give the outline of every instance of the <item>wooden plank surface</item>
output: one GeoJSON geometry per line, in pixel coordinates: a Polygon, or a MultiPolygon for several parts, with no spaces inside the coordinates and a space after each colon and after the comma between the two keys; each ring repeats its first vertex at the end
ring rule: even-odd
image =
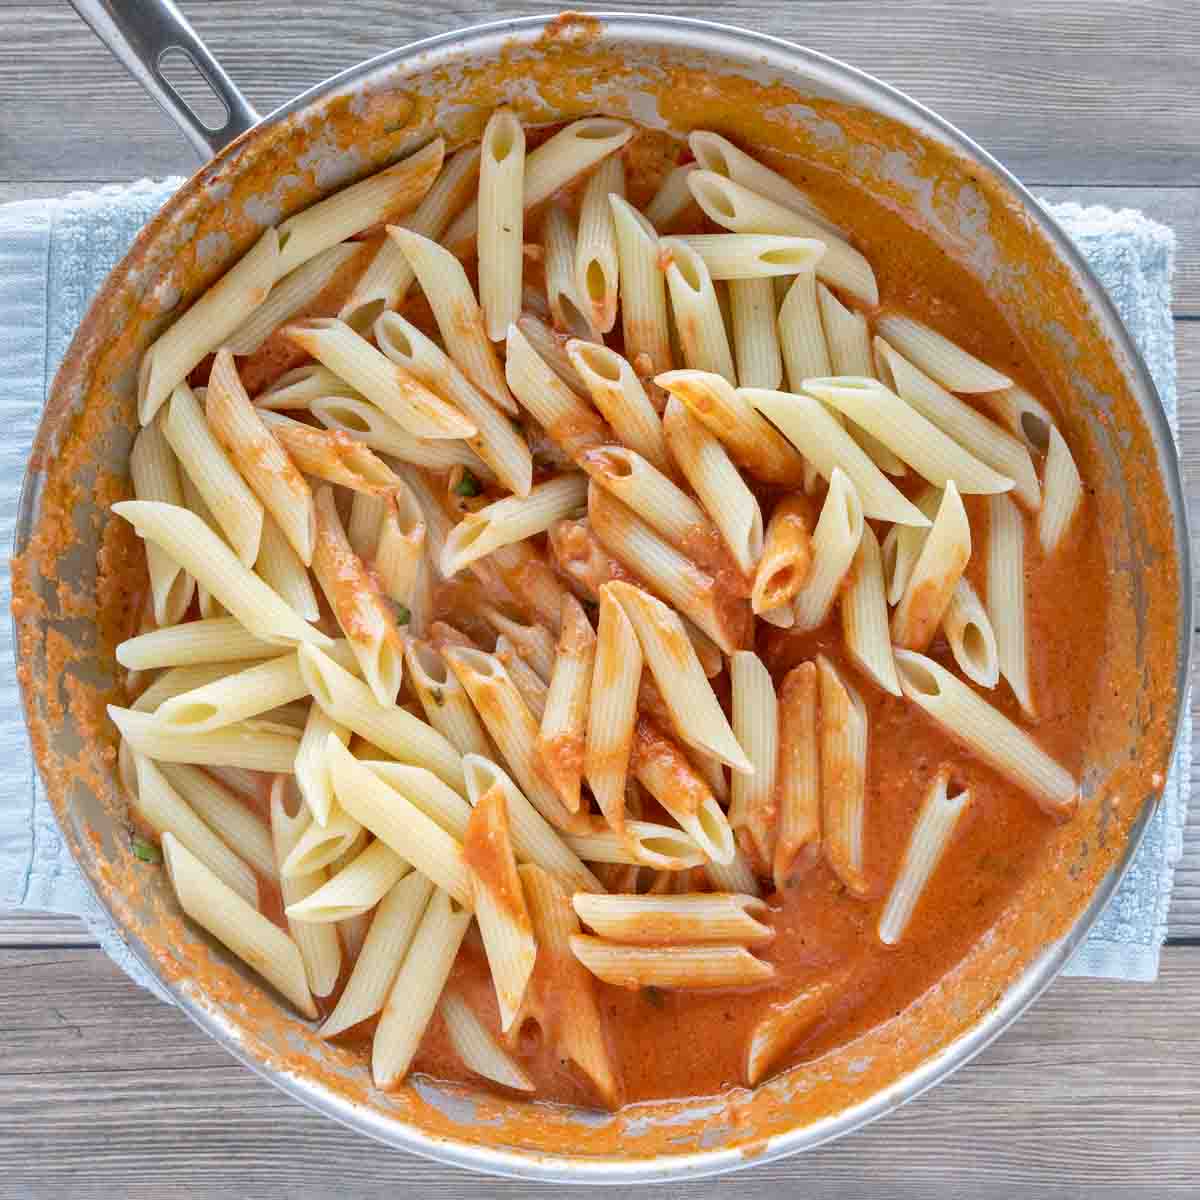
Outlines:
{"type": "MultiPolygon", "coordinates": [[[[635,1189],[534,1188],[518,1182],[486,1180],[377,1146],[302,1108],[242,1068],[181,1016],[127,982],[98,951],[0,951],[0,1154],[0,1200],[71,1196],[71,1200],[249,1198],[390,1200],[433,1193],[451,1200],[513,1200],[527,1196],[633,1198],[635,1189]]],[[[1055,1197],[1095,1200],[1148,1200],[1196,1196],[1196,1146],[1200,1139],[1200,1042],[1194,1035],[1195,998],[1200,990],[1200,951],[1173,947],[1155,986],[1060,980],[1012,1030],[957,1075],[904,1109],[851,1138],[798,1159],[763,1165],[726,1180],[635,1191],[661,1200],[695,1200],[735,1192],[741,1200],[770,1200],[795,1193],[809,1200],[1055,1197]]]]}

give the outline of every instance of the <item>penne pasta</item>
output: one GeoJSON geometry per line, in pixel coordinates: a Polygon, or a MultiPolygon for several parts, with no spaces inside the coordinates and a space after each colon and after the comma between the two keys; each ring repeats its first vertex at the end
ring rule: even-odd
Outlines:
{"type": "Polygon", "coordinates": [[[597,652],[597,637],[579,602],[571,595],[563,599],[561,626],[550,684],[537,740],[537,755],[543,770],[567,808],[573,812],[580,809],[580,792],[585,761],[592,680],[597,652]]]}
{"type": "Polygon", "coordinates": [[[600,338],[591,318],[590,305],[577,290],[575,269],[576,257],[576,230],[573,220],[560,202],[554,201],[547,208],[542,222],[543,266],[548,304],[555,329],[583,338],[600,338]]]}
{"type": "Polygon", "coordinates": [[[770,1005],[754,1029],[747,1051],[746,1079],[751,1086],[758,1084],[785,1053],[794,1046],[828,1014],[833,1003],[844,994],[851,975],[850,969],[843,968],[802,988],[783,1002],[770,1005]]]}
{"type": "Polygon", "coordinates": [[[107,709],[108,715],[133,750],[159,761],[193,763],[207,766],[237,766],[252,770],[291,773],[299,737],[291,730],[255,728],[253,722],[240,722],[209,733],[187,733],[165,729],[153,715],[109,705],[107,709]]]}
{"type": "Polygon", "coordinates": [[[457,677],[448,669],[443,657],[433,646],[416,638],[407,638],[405,644],[405,655],[408,668],[408,677],[415,689],[429,724],[445,737],[461,755],[476,754],[486,756],[491,753],[491,746],[468,697],[457,677]]]}
{"type": "Polygon", "coordinates": [[[207,506],[209,513],[244,565],[251,568],[258,556],[263,520],[263,506],[245,482],[213,434],[195,395],[185,384],[180,384],[173,392],[162,423],[162,431],[182,468],[207,506]]]}
{"type": "Polygon", "coordinates": [[[767,277],[731,280],[729,286],[737,380],[743,386],[773,389],[781,387],[783,375],[782,357],[778,335],[776,310],[772,280],[767,277]]]}
{"type": "Polygon", "coordinates": [[[689,893],[671,896],[577,893],[573,898],[573,906],[582,923],[592,929],[598,937],[620,943],[653,945],[742,943],[747,944],[769,941],[773,936],[772,927],[761,920],[768,912],[766,904],[755,896],[723,893],[689,893]]]}
{"type": "MultiPolygon", "coordinates": [[[[263,412],[263,423],[273,436],[278,448],[308,476],[373,496],[384,496],[397,485],[396,475],[363,442],[339,430],[323,429],[291,419],[283,414],[263,412]]],[[[345,398],[335,398],[334,405],[340,410],[352,401],[345,398]]]]}
{"type": "Polygon", "coordinates": [[[1048,436],[1048,445],[1043,472],[1043,503],[1037,519],[1037,530],[1043,553],[1048,556],[1055,554],[1082,504],[1083,492],[1081,477],[1067,444],[1057,427],[1051,426],[1048,436]]]}
{"type": "Polygon", "coordinates": [[[251,249],[163,332],[144,354],[138,376],[138,417],[142,426],[148,425],[160,408],[205,357],[224,343],[266,299],[277,279],[284,273],[278,232],[273,228],[265,231],[251,249]]]}
{"type": "Polygon", "coordinates": [[[623,835],[596,818],[589,832],[564,835],[563,841],[583,861],[598,864],[639,865],[662,871],[682,871],[703,865],[706,861],[704,852],[690,835],[681,829],[646,821],[627,819],[623,835]]]}
{"type": "Polygon", "coordinates": [[[778,706],[775,688],[769,672],[758,655],[750,651],[739,651],[731,657],[730,666],[732,729],[754,769],[754,774],[733,773],[731,783],[731,800],[728,815],[733,830],[746,829],[760,860],[769,865],[773,860],[776,822],[776,795],[777,773],[781,751],[778,706]]]}
{"type": "Polygon", "coordinates": [[[751,605],[755,614],[773,623],[788,627],[795,622],[791,604],[808,578],[812,568],[812,541],[809,529],[809,504],[802,495],[786,496],[777,503],[767,526],[762,554],[756,568],[751,591],[751,605]]]}
{"type": "Polygon", "coordinates": [[[548,690],[547,685],[506,636],[502,635],[495,640],[494,655],[508,672],[519,693],[536,721],[540,724],[545,712],[548,690]]]}
{"type": "Polygon", "coordinates": [[[460,993],[448,986],[442,995],[439,1007],[451,1045],[464,1066],[471,1071],[504,1087],[519,1091],[534,1092],[537,1086],[495,1040],[460,993]]]}
{"type": "Polygon", "coordinates": [[[492,341],[504,340],[509,326],[520,316],[523,260],[523,194],[526,157],[525,134],[521,123],[509,108],[501,108],[492,114],[482,135],[478,195],[478,291],[488,335],[492,341]]]}
{"type": "Polygon", "coordinates": [[[643,378],[671,369],[673,364],[665,279],[659,265],[660,249],[657,231],[651,223],[622,197],[610,193],[609,199],[617,244],[621,319],[624,352],[638,374],[643,378]]]}
{"type": "Polygon", "coordinates": [[[989,507],[989,532],[987,554],[987,610],[995,636],[999,671],[1008,682],[1024,713],[1030,717],[1036,716],[1029,662],[1030,647],[1026,603],[1026,579],[1025,530],[1021,513],[1008,497],[992,497],[989,507]]]}
{"type": "Polygon", "coordinates": [[[894,663],[881,551],[875,533],[866,523],[841,595],[841,612],[843,639],[848,655],[857,667],[880,687],[897,697],[901,694],[894,663]]]}
{"type": "Polygon", "coordinates": [[[207,733],[261,714],[306,696],[307,690],[300,672],[297,658],[294,653],[249,666],[232,674],[166,700],[156,709],[155,718],[163,732],[207,733]]]}
{"type": "Polygon", "coordinates": [[[702,260],[713,280],[761,279],[776,276],[789,276],[815,269],[825,250],[824,243],[810,238],[753,234],[724,233],[691,235],[678,239],[702,260]]]}
{"type": "Polygon", "coordinates": [[[435,1010],[472,915],[468,909],[458,908],[449,894],[439,888],[431,898],[422,916],[383,1007],[372,1043],[372,1077],[376,1086],[383,1089],[396,1086],[407,1073],[422,1037],[435,1010]]]}
{"type": "Polygon", "coordinates": [[[879,940],[888,945],[894,945],[899,942],[931,876],[936,870],[953,836],[959,820],[970,801],[970,792],[961,789],[953,795],[949,794],[950,769],[942,768],[934,779],[924,799],[906,849],[904,857],[879,920],[878,931],[879,940]]]}
{"type": "Polygon", "coordinates": [[[418,871],[412,871],[396,883],[378,905],[349,977],[334,1009],[320,1028],[319,1035],[326,1039],[336,1036],[373,1016],[382,1009],[434,891],[433,883],[418,871]]]}
{"type": "Polygon", "coordinates": [[[870,263],[823,220],[819,221],[778,203],[712,171],[698,170],[689,175],[688,184],[696,201],[707,217],[723,228],[737,234],[762,234],[819,241],[824,245],[824,252],[816,263],[816,275],[826,283],[848,293],[866,305],[873,307],[879,303],[878,288],[870,263]]]}
{"type": "Polygon", "coordinates": [[[664,264],[673,318],[684,360],[688,368],[717,374],[733,385],[737,382],[733,357],[715,285],[703,257],[682,238],[666,238],[659,243],[660,262],[664,264]]]}
{"type": "Polygon", "coordinates": [[[164,670],[132,703],[131,710],[138,712],[153,713],[167,700],[237,672],[245,664],[234,662],[217,662],[175,667],[164,670]]]}
{"type": "Polygon", "coordinates": [[[390,606],[396,617],[397,626],[404,626],[411,633],[421,633],[425,631],[432,602],[431,591],[432,581],[425,553],[426,529],[423,510],[407,485],[399,480],[400,486],[395,490],[385,508],[372,566],[384,594],[394,603],[390,606]]]}
{"type": "Polygon", "coordinates": [[[321,827],[327,826],[335,801],[325,750],[328,738],[334,735],[344,746],[349,744],[350,730],[336,722],[315,702],[310,708],[294,761],[294,775],[298,789],[316,824],[321,827]]]}
{"type": "Polygon", "coordinates": [[[329,866],[340,871],[339,864],[353,860],[366,845],[368,838],[367,832],[359,821],[335,804],[328,816],[324,827],[311,822],[299,832],[292,844],[288,854],[279,867],[281,878],[298,878],[329,866]]]}
{"type": "Polygon", "coordinates": [[[703,864],[703,871],[710,885],[718,891],[733,892],[753,897],[761,897],[761,890],[758,880],[746,854],[739,848],[735,848],[734,856],[730,863],[724,864],[710,862],[703,864]]]}
{"type": "MultiPolygon", "coordinates": [[[[219,532],[218,525],[207,504],[186,472],[180,472],[180,480],[184,506],[197,515],[215,532],[219,532]]],[[[197,605],[201,619],[208,619],[224,615],[223,608],[204,587],[197,586],[196,591],[197,605]]],[[[259,558],[262,558],[262,537],[266,534],[267,520],[264,512],[263,532],[260,536],[259,558]]],[[[286,542],[276,528],[277,539],[286,546],[286,542]]],[[[310,620],[307,613],[297,608],[301,615],[310,620]]],[[[284,596],[285,600],[291,601],[288,597],[284,596]]]]}
{"type": "Polygon", "coordinates": [[[764,861],[771,865],[776,889],[781,890],[805,876],[816,863],[821,853],[822,826],[821,756],[824,736],[818,732],[818,668],[813,662],[803,662],[790,670],[780,685],[778,733],[779,754],[774,843],[767,842],[762,848],[764,861]]]}
{"type": "Polygon", "coordinates": [[[695,211],[695,203],[688,185],[688,177],[698,167],[694,161],[674,167],[665,174],[658,190],[644,209],[644,216],[659,233],[666,233],[683,218],[689,209],[695,211]]]}
{"type": "Polygon", "coordinates": [[[743,946],[713,945],[634,946],[583,935],[573,935],[570,940],[571,952],[594,976],[611,985],[631,989],[654,987],[665,989],[694,989],[744,987],[763,983],[775,976],[774,968],[768,963],[756,958],[743,946]]]}
{"type": "Polygon", "coordinates": [[[865,529],[863,506],[854,485],[840,467],[835,467],[830,478],[828,491],[811,539],[812,563],[808,576],[793,600],[794,628],[804,632],[816,629],[826,620],[850,571],[865,529]]]}
{"type": "Polygon", "coordinates": [[[379,543],[381,523],[388,505],[384,497],[366,492],[356,492],[353,498],[350,517],[345,528],[346,536],[352,550],[360,559],[369,560],[375,557],[379,543]]]}
{"type": "Polygon", "coordinates": [[[962,393],[993,392],[1014,386],[1012,380],[982,362],[933,329],[910,318],[897,315],[883,315],[876,320],[879,335],[884,338],[914,365],[949,391],[962,393]]]}
{"type": "Polygon", "coordinates": [[[285,912],[290,921],[329,925],[369,911],[413,868],[382,841],[375,840],[349,863],[328,879],[324,879],[297,899],[287,901],[285,912]]]}
{"type": "Polygon", "coordinates": [[[831,354],[822,318],[815,272],[809,269],[798,274],[785,294],[778,312],[777,325],[782,357],[790,390],[798,393],[805,379],[826,377],[833,371],[831,354]]]}
{"type": "Polygon", "coordinates": [[[317,1012],[306,978],[305,966],[295,942],[286,934],[219,878],[198,858],[169,832],[163,835],[164,858],[173,889],[184,913],[213,936],[278,990],[307,1018],[316,1019],[317,1012]]]}
{"type": "Polygon", "coordinates": [[[615,322],[618,298],[619,270],[615,227],[608,196],[612,194],[625,196],[625,165],[619,155],[611,155],[599,164],[585,186],[580,204],[579,226],[575,252],[574,272],[576,293],[586,308],[589,324],[601,334],[610,332],[615,322]]]}
{"type": "Polygon", "coordinates": [[[896,655],[901,684],[905,696],[916,704],[953,738],[1030,794],[1045,812],[1060,819],[1070,815],[1078,804],[1079,787],[1072,775],[1040,748],[1033,738],[938,663],[915,652],[900,650],[896,655]]]}
{"type": "MultiPolygon", "coordinates": [[[[570,390],[580,397],[587,397],[588,389],[568,356],[565,345],[569,339],[564,335],[558,334],[536,315],[525,312],[517,323],[518,330],[533,351],[570,390]]],[[[588,343],[596,346],[600,343],[588,343]]]]}
{"type": "Polygon", "coordinates": [[[471,811],[470,807],[460,794],[427,769],[390,760],[360,760],[383,781],[401,794],[412,804],[459,842],[464,836],[471,811]]]}
{"type": "Polygon", "coordinates": [[[980,399],[1004,428],[1025,445],[1030,454],[1045,455],[1049,445],[1050,430],[1056,425],[1053,415],[1043,404],[1022,387],[1014,385],[1006,389],[981,395],[980,399]]]}
{"type": "Polygon", "coordinates": [[[505,638],[544,684],[549,682],[554,670],[556,658],[556,643],[553,635],[548,628],[526,624],[505,614],[497,608],[489,605],[483,608],[482,615],[497,633],[505,638]]]}
{"type": "Polygon", "coordinates": [[[286,372],[252,399],[257,409],[269,411],[309,411],[313,402],[324,397],[352,396],[356,394],[353,388],[326,367],[318,363],[310,362],[286,372]]]}
{"type": "Polygon", "coordinates": [[[306,621],[315,622],[321,617],[315,591],[307,568],[271,516],[265,512],[258,554],[254,567],[256,574],[283,599],[285,603],[306,621]]]}
{"type": "Polygon", "coordinates": [[[820,690],[820,766],[823,849],[829,866],[853,895],[863,897],[871,886],[865,872],[864,836],[868,742],[867,713],[860,696],[845,682],[832,662],[822,654],[816,659],[820,690]]]}
{"type": "Polygon", "coordinates": [[[992,688],[997,685],[1000,675],[998,645],[992,623],[986,609],[969,581],[964,577],[958,581],[943,619],[942,628],[958,667],[969,680],[983,687],[992,688]]]}

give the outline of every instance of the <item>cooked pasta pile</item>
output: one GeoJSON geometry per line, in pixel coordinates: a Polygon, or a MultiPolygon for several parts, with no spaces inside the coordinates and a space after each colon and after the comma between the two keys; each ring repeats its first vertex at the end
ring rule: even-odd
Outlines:
{"type": "MultiPolygon", "coordinates": [[[[150,589],[142,630],[118,647],[133,703],[109,709],[120,736],[120,771],[139,830],[159,842],[181,908],[331,1036],[369,1031],[375,1084],[400,1084],[436,1014],[463,1068],[508,1090],[535,1091],[519,1036],[531,1021],[610,1107],[622,1099],[600,988],[759,989],[773,985],[771,900],[825,862],[853,904],[871,894],[867,686],[895,695],[1059,819],[1073,812],[1078,782],[992,700],[1004,688],[1034,717],[1025,601],[1026,538],[1056,555],[1083,501],[1080,476],[1053,415],[1031,395],[930,327],[881,308],[872,266],[803,190],[714,132],[693,132],[690,161],[669,170],[643,212],[626,198],[626,157],[640,131],[615,118],[578,119],[529,150],[521,121],[504,109],[489,119],[481,141],[445,157],[442,141],[266,230],[252,249],[150,346],[141,364],[131,476],[135,498],[112,506],[144,538],[150,589]],[[817,652],[775,679],[755,647],[763,630],[838,631],[845,660],[817,652]],[[302,362],[250,396],[239,365],[274,338],[302,362]],[[484,1006],[452,976],[464,939],[483,946],[496,1003],[484,1006]],[[986,547],[963,505],[969,495],[987,498],[986,547]],[[963,574],[973,553],[987,559],[983,598],[963,574]],[[318,302],[342,281],[340,310],[323,316],[318,302]],[[926,653],[943,637],[955,669],[926,653]]],[[[881,943],[899,942],[971,799],[953,762],[929,786],[877,926],[881,943]]],[[[815,1022],[843,983],[835,971],[774,1003],[745,1046],[745,1082],[759,1082],[815,1022]]]]}

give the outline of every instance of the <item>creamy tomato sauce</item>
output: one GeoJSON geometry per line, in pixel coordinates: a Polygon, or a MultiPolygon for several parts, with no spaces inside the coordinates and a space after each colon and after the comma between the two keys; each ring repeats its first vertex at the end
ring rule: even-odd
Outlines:
{"type": "MultiPolygon", "coordinates": [[[[837,607],[823,628],[801,636],[757,622],[755,645],[778,685],[790,667],[824,652],[862,695],[870,718],[864,865],[871,892],[864,900],[851,897],[823,860],[794,886],[767,896],[773,940],[754,951],[776,966],[776,979],[757,989],[710,992],[632,991],[594,983],[625,1102],[711,1094],[746,1083],[746,1052],[753,1027],[769,1009],[823,978],[844,978],[823,1015],[770,1072],[819,1055],[896,1015],[946,973],[992,927],[1028,874],[1053,824],[1036,803],[930,723],[909,702],[881,691],[844,654],[837,607]],[[877,922],[929,783],[945,763],[972,798],[948,851],[927,886],[899,946],[885,947],[876,937],[877,922]]],[[[1109,603],[1105,567],[1085,480],[1085,502],[1054,561],[1043,561],[1030,519],[1026,516],[1026,595],[1032,689],[1039,715],[1030,727],[1005,682],[987,695],[990,702],[1033,732],[1040,745],[1078,777],[1109,603]]],[[[1059,410],[1070,399],[1053,394],[978,281],[896,214],[819,166],[776,157],[766,159],[808,191],[870,261],[879,282],[880,308],[900,311],[931,324],[1059,410]]],[[[530,1024],[515,1042],[515,1053],[543,1098],[588,1105],[599,1100],[582,1075],[530,1024]]],[[[685,145],[645,130],[625,148],[630,202],[644,206],[667,169],[689,157],[685,145]]],[[[477,931],[471,930],[459,954],[451,979],[496,1034],[500,1025],[493,987],[477,931]]],[[[308,356],[277,334],[242,365],[242,377],[252,395],[308,356]]],[[[412,1070],[480,1086],[458,1061],[439,1017],[434,1017],[412,1070]]],[[[474,617],[482,598],[473,580],[447,584],[438,593],[439,616],[480,637],[488,627],[474,617]]],[[[693,558],[715,570],[716,588],[731,604],[748,595],[748,581],[730,566],[721,547],[697,544],[693,558]]],[[[966,496],[975,550],[965,574],[983,595],[988,504],[980,497],[966,496]]],[[[301,315],[335,313],[370,254],[363,256],[301,315]]],[[[428,333],[437,331],[427,304],[419,296],[404,307],[405,315],[428,333]]],[[[784,490],[750,483],[763,505],[764,523],[784,490]]],[[[671,233],[706,229],[694,206],[671,233]]],[[[368,1050],[373,1020],[344,1035],[368,1050]]],[[[526,283],[541,282],[540,259],[533,253],[526,258],[526,283]]],[[[927,653],[956,670],[940,634],[927,653]]],[[[914,497],[926,484],[911,471],[897,486],[914,497]]],[[[282,921],[278,897],[267,888],[267,912],[282,921]]],[[[670,820],[648,800],[645,819],[670,820]]],[[[726,706],[729,686],[724,676],[713,683],[726,706]]],[[[527,240],[537,240],[536,215],[527,225],[527,240]]],[[[531,148],[551,131],[530,131],[531,148]]],[[[207,362],[193,376],[198,384],[207,377],[207,362]]],[[[619,321],[609,342],[619,348],[619,321]]],[[[688,887],[704,886],[694,871],[688,887]]]]}

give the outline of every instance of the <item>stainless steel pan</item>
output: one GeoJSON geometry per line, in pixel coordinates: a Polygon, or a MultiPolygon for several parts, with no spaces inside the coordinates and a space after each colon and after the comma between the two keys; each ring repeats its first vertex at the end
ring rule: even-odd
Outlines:
{"type": "Polygon", "coordinates": [[[706,1175],[808,1148],[870,1122],[943,1078],[997,1036],[1051,982],[1111,894],[1157,804],[1179,720],[1190,646],[1192,591],[1185,509],[1176,454],[1152,382],[1111,305],[1068,240],[1034,200],[989,156],[926,109],[852,68],[783,41],[704,22],[625,14],[522,20],[455,32],[396,50],[342,73],[260,120],[174,7],[165,0],[73,0],[76,7],[209,161],[147,228],[96,299],[57,376],[25,482],[14,559],[15,625],[31,740],[64,836],[129,944],[195,1021],[246,1063],[303,1102],[373,1137],[453,1164],[531,1178],[612,1183],[706,1175]],[[821,159],[912,214],[912,222],[978,275],[1071,406],[1067,418],[1096,496],[1114,591],[1101,684],[1087,728],[1089,800],[1079,818],[1050,841],[1044,867],[1010,921],[891,1026],[749,1093],[630,1111],[611,1117],[485,1097],[417,1081],[392,1098],[377,1093],[356,1056],[316,1041],[216,946],[183,922],[160,874],[131,859],[102,709],[129,603],[123,565],[137,559],[127,534],[103,507],[126,478],[135,362],[176,304],[197,295],[270,223],[387,161],[436,128],[452,140],[476,135],[489,109],[504,99],[534,120],[605,111],[679,131],[737,113],[726,126],[754,143],[821,159]],[[220,130],[205,127],[163,78],[160,57],[170,47],[186,52],[212,84],[229,114],[220,130]]]}

